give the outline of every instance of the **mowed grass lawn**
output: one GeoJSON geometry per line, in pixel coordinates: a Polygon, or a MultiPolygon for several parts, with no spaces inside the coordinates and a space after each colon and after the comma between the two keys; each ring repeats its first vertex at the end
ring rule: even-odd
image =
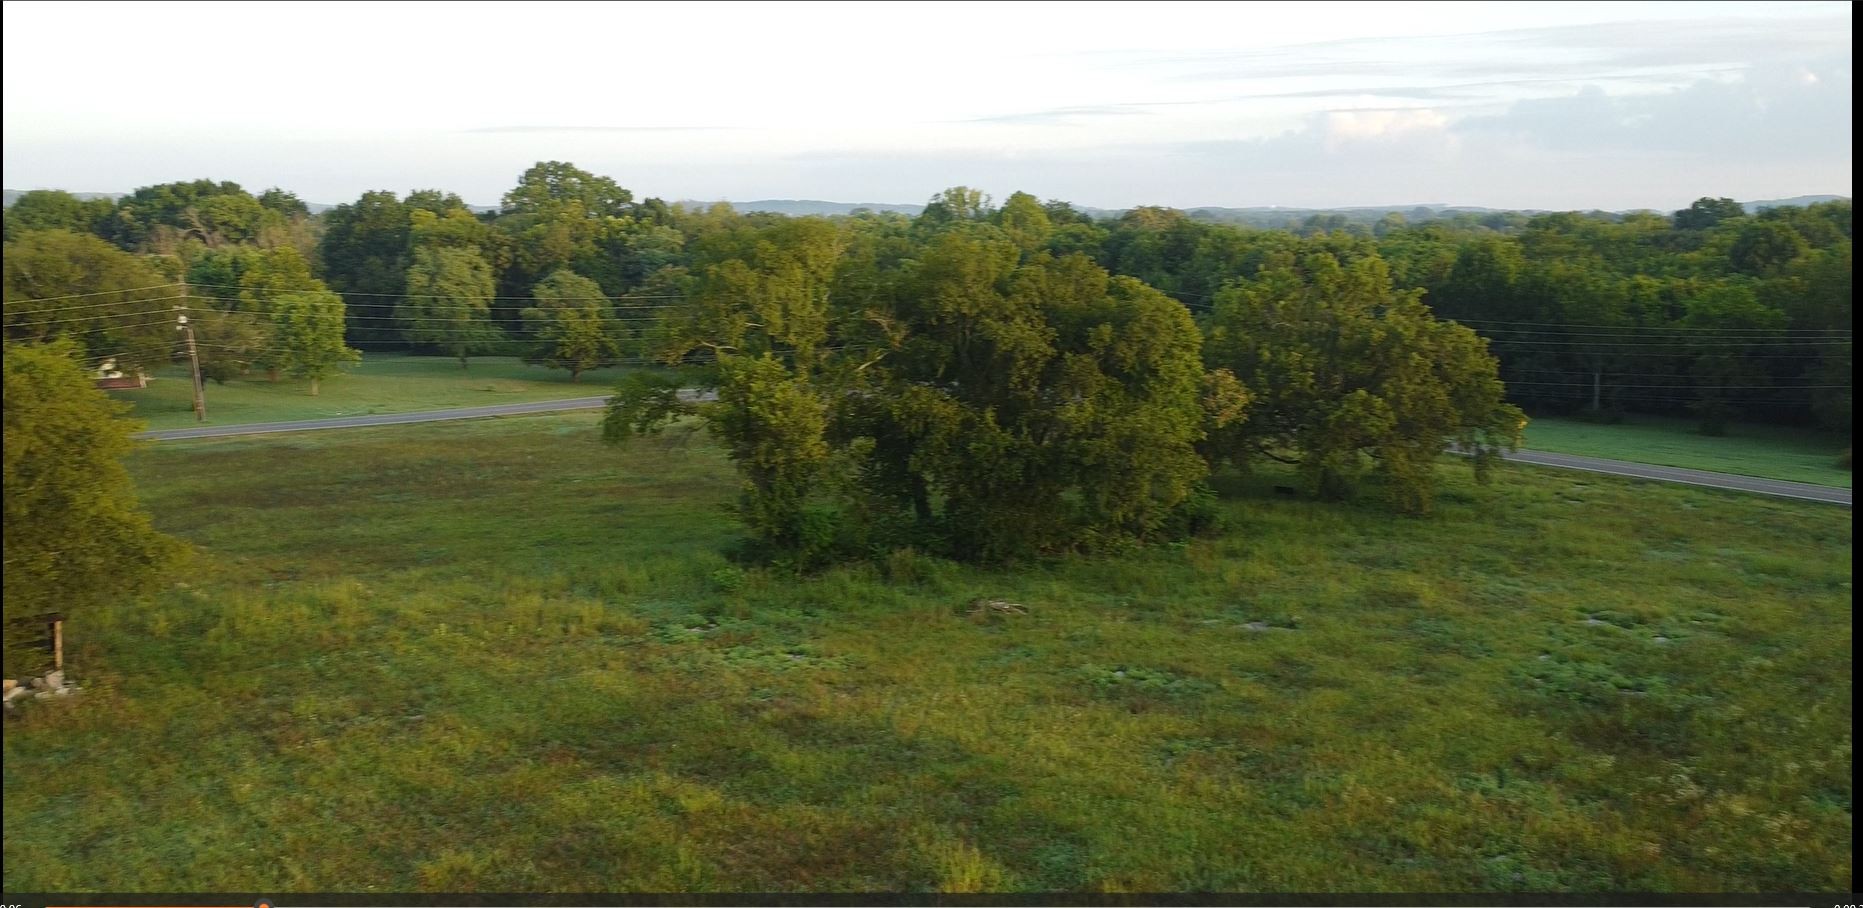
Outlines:
{"type": "Polygon", "coordinates": [[[1851,488],[1851,472],[1836,466],[1840,455],[1849,445],[1849,439],[1823,433],[1784,427],[1735,424],[1726,436],[1714,437],[1700,435],[1693,420],[1633,415],[1620,424],[1609,425],[1559,418],[1534,418],[1526,429],[1524,447],[1533,450],[1610,458],[1626,461],[1705,470],[1847,488],[1851,488]]]}
{"type": "Polygon", "coordinates": [[[1221,536],[1122,556],[985,571],[905,553],[798,581],[732,565],[734,475],[715,447],[676,431],[619,452],[599,444],[594,413],[150,446],[132,464],[159,525],[199,546],[197,568],[154,601],[75,616],[67,635],[80,697],[30,705],[5,730],[4,874],[7,891],[390,891],[673,890],[1850,891],[1852,881],[1851,512],[1836,507],[1516,466],[1482,489],[1454,464],[1433,516],[1274,497],[1275,475],[1225,481],[1229,527],[1221,536]],[[1026,608],[968,614],[979,598],[1026,608]]]}
{"type": "MultiPolygon", "coordinates": [[[[361,364],[321,383],[319,396],[310,396],[306,380],[284,378],[272,383],[261,372],[222,384],[206,382],[207,426],[324,418],[597,396],[609,393],[624,370],[613,368],[584,373],[580,382],[571,382],[568,372],[526,364],[516,357],[473,357],[464,371],[453,358],[365,353],[361,364]]],[[[189,369],[183,365],[161,369],[145,389],[110,392],[114,398],[133,405],[132,415],[154,429],[175,429],[201,425],[194,416],[189,369]]]]}

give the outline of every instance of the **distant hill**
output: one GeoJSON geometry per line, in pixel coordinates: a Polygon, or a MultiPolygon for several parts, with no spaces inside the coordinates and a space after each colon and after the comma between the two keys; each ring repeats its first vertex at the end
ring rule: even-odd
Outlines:
{"type": "MultiPolygon", "coordinates": [[[[81,200],[108,199],[113,201],[122,197],[125,193],[74,192],[70,193],[81,200]]],[[[25,191],[20,190],[4,189],[4,207],[11,207],[25,191]]]]}
{"type": "MultiPolygon", "coordinates": [[[[916,217],[925,206],[916,204],[872,203],[849,203],[814,200],[798,200],[775,199],[741,202],[726,202],[741,213],[759,212],[776,213],[795,217],[848,215],[857,210],[866,209],[876,212],[896,212],[916,217]]],[[[710,203],[690,203],[700,208],[708,207],[710,203]]]]}
{"type": "MultiPolygon", "coordinates": [[[[1389,214],[1400,214],[1413,221],[1441,218],[1460,214],[1483,215],[1511,214],[1534,215],[1546,213],[1552,209],[1511,209],[1437,203],[1321,208],[1266,206],[1234,207],[1202,206],[1182,209],[1192,219],[1264,227],[1298,226],[1314,215],[1341,215],[1350,223],[1373,223],[1389,214]]],[[[915,217],[925,206],[899,203],[851,203],[816,200],[768,199],[727,203],[740,212],[768,212],[794,216],[829,216],[846,215],[861,209],[883,212],[897,212],[915,217]]],[[[1769,208],[1803,206],[1849,198],[1836,195],[1806,195],[1787,199],[1754,201],[1741,203],[1750,214],[1769,208]]],[[[1106,209],[1077,205],[1076,209],[1096,219],[1119,217],[1132,209],[1106,209]]],[[[712,203],[689,201],[681,203],[689,207],[703,208],[712,203]]],[[[1628,210],[1609,213],[1625,214],[1628,210]]]]}
{"type": "Polygon", "coordinates": [[[1848,200],[1848,197],[1835,195],[1808,195],[1784,199],[1753,201],[1740,203],[1748,213],[1756,213],[1769,208],[1782,207],[1805,207],[1815,204],[1834,201],[1848,200]]]}
{"type": "MultiPolygon", "coordinates": [[[[1328,208],[1311,208],[1268,206],[1235,207],[1205,206],[1183,209],[1188,216],[1200,220],[1268,227],[1298,225],[1313,215],[1342,215],[1351,223],[1372,223],[1390,213],[1400,214],[1414,221],[1463,214],[1541,214],[1545,209],[1510,209],[1426,203],[1413,205],[1355,206],[1328,208]]],[[[853,203],[818,200],[766,199],[743,202],[728,202],[736,211],[777,213],[789,216],[844,216],[861,209],[917,216],[925,207],[921,204],[859,202],[853,203]]],[[[1802,207],[1824,202],[1847,200],[1847,195],[1806,195],[1791,198],[1742,202],[1746,212],[1753,213],[1776,207],[1802,207]]],[[[1095,218],[1112,218],[1122,215],[1131,209],[1106,209],[1075,205],[1076,209],[1095,218]]],[[[79,199],[119,199],[126,193],[73,192],[79,199]]],[[[311,214],[319,214],[334,208],[334,204],[306,202],[311,214]]],[[[5,189],[4,204],[10,208],[24,191],[5,189]]],[[[468,205],[475,214],[496,211],[498,206],[468,205]]],[[[681,205],[703,209],[713,203],[682,200],[681,205]]]]}

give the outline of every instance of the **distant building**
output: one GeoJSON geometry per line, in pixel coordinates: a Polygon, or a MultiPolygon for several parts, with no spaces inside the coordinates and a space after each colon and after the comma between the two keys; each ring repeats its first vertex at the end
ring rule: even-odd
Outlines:
{"type": "Polygon", "coordinates": [[[146,388],[148,377],[139,370],[132,374],[126,374],[116,368],[116,361],[112,359],[103,361],[94,377],[95,386],[102,390],[118,390],[146,388]]]}

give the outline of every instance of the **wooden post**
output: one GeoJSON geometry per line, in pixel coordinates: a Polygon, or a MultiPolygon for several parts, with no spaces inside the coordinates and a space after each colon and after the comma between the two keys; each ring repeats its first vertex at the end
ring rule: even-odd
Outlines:
{"type": "MultiPolygon", "coordinates": [[[[198,421],[205,421],[204,387],[193,328],[189,325],[185,313],[177,316],[177,329],[185,333],[191,365],[194,408],[198,421]]],[[[185,307],[176,305],[175,309],[185,312],[185,307]]]]}
{"type": "Polygon", "coordinates": [[[55,618],[51,625],[53,647],[54,665],[54,671],[62,671],[63,663],[62,638],[62,618],[55,618]]]}
{"type": "Polygon", "coordinates": [[[194,331],[190,325],[185,330],[189,355],[191,360],[194,407],[197,417],[197,421],[204,421],[206,413],[205,409],[203,380],[199,362],[194,331]]]}

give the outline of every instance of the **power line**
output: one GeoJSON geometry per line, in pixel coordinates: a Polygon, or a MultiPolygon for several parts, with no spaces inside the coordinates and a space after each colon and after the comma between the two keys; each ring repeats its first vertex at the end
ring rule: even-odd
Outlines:
{"type": "MultiPolygon", "coordinates": [[[[23,319],[6,323],[9,327],[28,328],[88,321],[141,317],[163,314],[164,309],[147,312],[118,312],[66,317],[53,319],[23,319]]],[[[456,321],[464,317],[432,316],[415,317],[397,316],[369,316],[346,313],[345,319],[406,322],[411,321],[456,321]]],[[[627,316],[589,316],[599,321],[659,321],[661,317],[649,315],[627,316]]],[[[199,312],[229,314],[243,312],[210,307],[199,307],[199,312]]],[[[467,306],[451,307],[463,312],[490,314],[490,310],[467,306]]],[[[160,302],[184,299],[201,299],[197,297],[175,296],[133,302],[160,302]]],[[[673,306],[634,307],[640,309],[653,309],[678,308],[673,306]]],[[[256,316],[264,313],[247,312],[256,316]]]]}
{"type": "Polygon", "coordinates": [[[113,307],[128,304],[154,302],[192,298],[185,294],[161,297],[130,299],[84,305],[48,308],[31,307],[25,304],[40,302],[36,300],[16,299],[6,301],[6,305],[10,311],[22,311],[33,314],[113,307]]]}
{"type": "MultiPolygon", "coordinates": [[[[1607,356],[1613,358],[1624,357],[1689,358],[1722,354],[1695,352],[1676,352],[1666,353],[1614,351],[1600,351],[1597,355],[1607,356]]],[[[1815,359],[1828,354],[1822,353],[1747,353],[1739,355],[1741,359],[1784,358],[1815,359]]],[[[1586,351],[1567,348],[1536,349],[1511,348],[1513,353],[1531,353],[1545,356],[1568,355],[1582,355],[1586,351]]]]}
{"type": "Polygon", "coordinates": [[[116,293],[123,293],[162,289],[177,286],[185,282],[171,282],[167,284],[136,288],[127,288],[116,290],[108,290],[52,297],[43,297],[26,300],[13,300],[7,302],[56,302],[71,299],[77,299],[116,293]]]}
{"type": "MultiPolygon", "coordinates": [[[[428,294],[384,293],[332,290],[345,296],[361,296],[401,298],[464,299],[482,301],[537,301],[536,296],[486,296],[458,297],[446,294],[428,294]]],[[[624,299],[671,299],[678,300],[685,299],[684,295],[629,296],[624,294],[618,297],[558,297],[553,299],[563,301],[578,301],[587,302],[602,301],[611,302],[624,299]]],[[[207,283],[189,282],[189,286],[197,287],[248,291],[262,288],[207,283]]]]}
{"type": "Polygon", "coordinates": [[[1771,331],[1776,329],[1754,328],[1747,329],[1731,328],[1702,328],[1683,326],[1632,326],[1530,322],[1477,319],[1444,319],[1468,324],[1516,325],[1549,328],[1585,328],[1674,331],[1771,331]]]}
{"type": "MultiPolygon", "coordinates": [[[[122,312],[104,313],[82,316],[74,316],[52,319],[21,319],[16,321],[10,320],[6,322],[8,327],[27,327],[111,319],[146,317],[173,311],[171,309],[160,309],[146,312],[122,312]]],[[[145,300],[125,301],[126,302],[145,303],[162,302],[180,299],[191,299],[184,296],[176,296],[145,300]]],[[[13,313],[8,313],[9,319],[13,313]]]]}
{"type": "Polygon", "coordinates": [[[1719,339],[1709,339],[1705,342],[1662,341],[1642,342],[1605,342],[1561,341],[1556,339],[1520,340],[1494,338],[1495,343],[1523,346],[1548,346],[1589,348],[1612,347],[1688,347],[1694,349],[1705,348],[1728,347],[1747,349],[1755,348],[1788,347],[1803,349],[1850,345],[1852,341],[1839,339],[1782,341],[1755,340],[1750,342],[1730,341],[1719,339]]]}
{"type": "Polygon", "coordinates": [[[1490,335],[1513,334],[1548,336],[1554,338],[1568,337],[1589,338],[1597,337],[1614,338],[1668,338],[1680,340],[1702,340],[1751,338],[1757,340],[1772,338],[1791,340],[1803,340],[1848,339],[1853,335],[1848,331],[1814,331],[1769,330],[1760,334],[1757,328],[1747,334],[1748,329],[1729,329],[1725,332],[1692,334],[1644,332],[1590,332],[1556,331],[1549,329],[1504,329],[1479,329],[1480,333],[1490,335]]]}
{"type": "MultiPolygon", "coordinates": [[[[1699,391],[1710,391],[1726,389],[1761,390],[1799,390],[1840,389],[1852,387],[1849,385],[1804,385],[1782,384],[1760,385],[1726,385],[1706,383],[1694,385],[1672,384],[1635,384],[1607,383],[1605,387],[1640,389],[1653,389],[1699,391]]],[[[1593,382],[1567,382],[1517,381],[1503,380],[1506,385],[1554,386],[1592,388],[1593,382]]]]}

